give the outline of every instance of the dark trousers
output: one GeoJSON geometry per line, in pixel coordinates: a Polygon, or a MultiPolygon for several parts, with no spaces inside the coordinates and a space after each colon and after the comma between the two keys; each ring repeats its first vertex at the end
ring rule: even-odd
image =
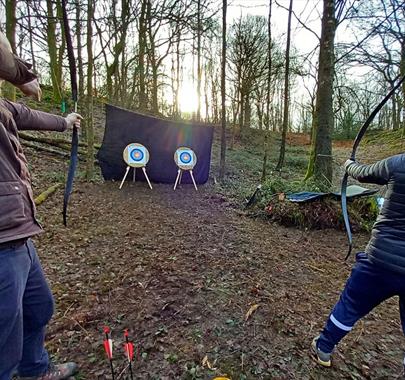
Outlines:
{"type": "Polygon", "coordinates": [[[33,243],[29,239],[25,244],[15,247],[4,248],[0,250],[0,380],[10,380],[12,375],[16,370],[20,376],[37,376],[45,372],[48,366],[48,354],[44,347],[45,328],[53,313],[53,298],[45,278],[33,243]]]}
{"type": "Polygon", "coordinates": [[[405,276],[394,272],[383,269],[370,262],[367,258],[366,254],[361,252],[356,255],[356,263],[347,282],[338,302],[333,309],[321,334],[317,345],[320,350],[326,353],[331,353],[333,349],[346,334],[350,331],[357,321],[363,317],[379,304],[389,298],[396,295],[400,296],[400,311],[402,328],[405,335],[405,276]]]}

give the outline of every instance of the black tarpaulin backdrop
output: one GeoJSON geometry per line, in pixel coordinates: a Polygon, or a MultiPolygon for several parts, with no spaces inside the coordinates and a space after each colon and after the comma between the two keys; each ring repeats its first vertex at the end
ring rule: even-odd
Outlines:
{"type": "MultiPolygon", "coordinates": [[[[175,122],[141,114],[110,105],[106,105],[106,126],[102,146],[97,155],[104,179],[109,180],[122,180],[126,167],[122,154],[125,147],[131,143],[141,143],[149,150],[150,158],[146,168],[149,177],[153,182],[174,183],[177,173],[177,167],[174,161],[174,153],[178,147],[185,146],[193,149],[197,156],[197,163],[193,170],[194,177],[198,184],[203,184],[208,180],[209,174],[213,134],[214,128],[203,124],[175,122]]],[[[136,180],[145,180],[142,170],[137,170],[136,180]]],[[[191,183],[191,177],[184,173],[182,183],[191,183]]],[[[126,179],[132,180],[132,171],[126,179]]]]}

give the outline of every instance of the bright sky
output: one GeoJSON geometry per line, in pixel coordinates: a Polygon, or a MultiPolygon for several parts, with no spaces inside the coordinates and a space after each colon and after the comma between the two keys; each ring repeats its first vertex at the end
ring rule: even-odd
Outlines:
{"type": "MultiPolygon", "coordinates": [[[[309,31],[301,26],[294,16],[292,18],[292,34],[291,43],[299,52],[305,55],[318,47],[319,42],[316,35],[320,36],[322,7],[322,2],[318,0],[294,0],[293,5],[293,10],[303,23],[314,32],[309,31]]],[[[228,28],[237,19],[241,16],[249,15],[258,15],[268,17],[269,9],[269,0],[228,0],[227,19],[228,28]]],[[[277,40],[281,47],[285,47],[288,18],[288,14],[289,0],[277,0],[279,7],[273,0],[272,13],[272,28],[273,38],[277,40]]],[[[195,111],[197,107],[197,98],[192,83],[184,81],[179,96],[182,109],[187,112],[195,111]]],[[[299,101],[306,90],[295,92],[299,101]]],[[[313,57],[317,60],[317,54],[313,57]]]]}
{"type": "MultiPolygon", "coordinates": [[[[293,3],[293,10],[298,17],[311,29],[320,37],[322,6],[322,2],[318,0],[295,0],[293,3]]],[[[251,14],[252,15],[261,15],[267,17],[269,10],[269,1],[263,0],[229,0],[227,23],[231,24],[233,20],[243,15],[251,14]]],[[[316,36],[312,33],[301,26],[293,15],[292,22],[292,44],[299,50],[303,52],[308,52],[314,49],[318,43],[316,36]]],[[[280,36],[285,36],[287,30],[288,16],[289,0],[278,0],[279,7],[273,0],[272,13],[272,22],[273,34],[275,37],[280,36]]]]}

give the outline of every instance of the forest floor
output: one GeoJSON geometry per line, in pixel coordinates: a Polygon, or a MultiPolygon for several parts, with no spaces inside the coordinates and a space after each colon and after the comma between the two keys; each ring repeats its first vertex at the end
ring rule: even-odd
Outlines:
{"type": "MultiPolygon", "coordinates": [[[[110,326],[115,344],[114,363],[118,379],[129,379],[123,351],[123,330],[128,329],[134,342],[141,345],[141,353],[134,369],[136,379],[212,379],[216,376],[229,376],[232,380],[253,379],[395,379],[401,373],[404,343],[400,326],[397,299],[392,299],[380,306],[356,326],[340,345],[333,358],[333,368],[325,370],[316,365],[309,351],[311,340],[321,329],[349,274],[353,259],[345,265],[346,239],[344,231],[330,230],[308,231],[283,227],[262,218],[253,218],[245,213],[233,191],[211,183],[200,187],[198,192],[187,185],[174,192],[171,185],[156,184],[151,192],[144,183],[127,184],[119,191],[117,183],[98,180],[89,183],[77,179],[69,208],[68,228],[63,227],[61,214],[62,194],[61,189],[38,208],[39,216],[46,232],[34,239],[56,301],[56,311],[48,329],[47,346],[55,360],[75,360],[80,366],[79,379],[110,379],[111,375],[102,345],[104,325],[110,326]]],[[[63,178],[67,163],[47,153],[39,153],[27,148],[26,153],[31,165],[34,190],[36,195],[63,178]]],[[[307,143],[292,138],[288,156],[294,168],[306,162],[307,143]]],[[[234,172],[248,175],[249,169],[239,167],[230,152],[229,164],[234,172]]],[[[335,154],[347,157],[350,144],[339,143],[335,154]]],[[[367,242],[367,234],[355,234],[356,245],[360,248],[367,242]]],[[[243,153],[260,163],[261,155],[240,149],[243,153]]]]}

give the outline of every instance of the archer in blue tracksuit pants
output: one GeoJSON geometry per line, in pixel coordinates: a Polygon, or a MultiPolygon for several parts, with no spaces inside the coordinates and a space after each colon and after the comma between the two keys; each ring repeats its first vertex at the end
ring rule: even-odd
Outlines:
{"type": "Polygon", "coordinates": [[[46,371],[48,364],[48,355],[44,347],[45,328],[53,313],[54,301],[50,290],[45,278],[35,248],[30,239],[23,244],[0,249],[0,346],[9,348],[1,352],[0,361],[0,380],[10,380],[12,372],[18,369],[20,376],[28,376],[39,375],[46,371]],[[16,369],[15,363],[19,363],[16,369]]]}
{"type": "Polygon", "coordinates": [[[361,252],[357,254],[356,263],[348,280],[339,300],[333,309],[330,315],[325,327],[320,336],[318,342],[318,348],[322,351],[327,353],[332,352],[335,346],[353,327],[357,321],[366,315],[375,307],[387,299],[396,295],[400,296],[400,309],[402,328],[405,334],[405,283],[404,276],[400,274],[391,272],[377,266],[368,260],[366,254],[361,252]]]}
{"type": "Polygon", "coordinates": [[[314,339],[315,348],[318,356],[318,362],[325,366],[331,366],[330,355],[334,348],[347,333],[352,329],[356,322],[383,301],[395,295],[400,296],[400,312],[403,332],[405,333],[405,154],[399,154],[369,165],[362,165],[350,160],[346,162],[345,167],[348,174],[359,181],[387,186],[383,206],[372,229],[371,236],[365,251],[357,254],[356,262],[339,300],[331,312],[324,328],[319,337],[314,339]]]}

